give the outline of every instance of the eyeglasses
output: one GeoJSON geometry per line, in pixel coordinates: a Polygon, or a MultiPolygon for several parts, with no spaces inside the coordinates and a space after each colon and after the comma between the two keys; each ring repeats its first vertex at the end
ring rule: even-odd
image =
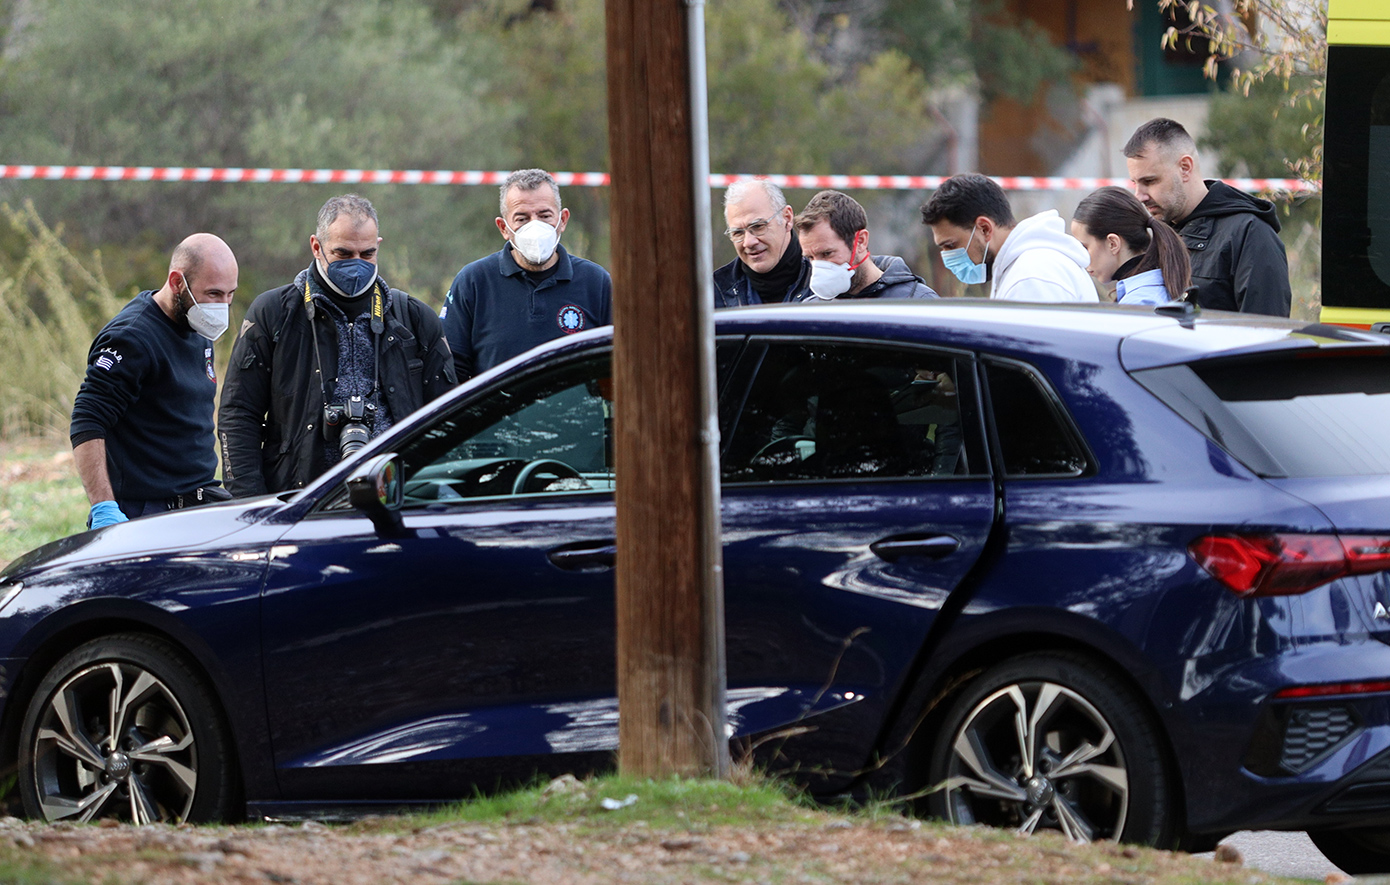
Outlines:
{"type": "Polygon", "coordinates": [[[771,226],[771,221],[764,219],[758,219],[751,223],[745,228],[735,228],[727,229],[723,232],[733,243],[738,243],[743,240],[746,234],[761,239],[768,231],[771,226]]]}

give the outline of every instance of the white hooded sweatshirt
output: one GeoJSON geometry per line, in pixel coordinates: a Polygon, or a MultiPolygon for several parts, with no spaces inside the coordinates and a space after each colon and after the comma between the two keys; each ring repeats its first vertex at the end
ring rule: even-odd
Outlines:
{"type": "Polygon", "coordinates": [[[1099,301],[1097,289],[1085,269],[1090,262],[1086,249],[1066,231],[1064,222],[1056,210],[1048,210],[1018,222],[1010,233],[995,259],[992,270],[994,279],[991,295],[994,299],[1047,302],[1099,301]]]}

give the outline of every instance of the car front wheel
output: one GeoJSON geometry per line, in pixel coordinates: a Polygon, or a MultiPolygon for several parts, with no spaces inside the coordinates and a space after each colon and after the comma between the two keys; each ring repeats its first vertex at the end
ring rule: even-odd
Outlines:
{"type": "Polygon", "coordinates": [[[168,643],[147,635],[123,634],[87,642],[61,659],[43,678],[27,710],[21,731],[19,778],[22,801],[27,815],[48,820],[88,821],[106,817],[137,823],[221,820],[230,815],[233,789],[231,747],[215,703],[199,677],[168,643]]]}
{"type": "Polygon", "coordinates": [[[1077,843],[1105,839],[1164,846],[1172,839],[1171,801],[1161,744],[1151,717],[1126,685],[1106,674],[1099,662],[1083,655],[1055,652],[1024,655],[1001,662],[970,684],[951,707],[932,752],[930,809],[937,815],[957,824],[985,824],[1030,833],[1042,828],[1058,830],[1077,843]]]}

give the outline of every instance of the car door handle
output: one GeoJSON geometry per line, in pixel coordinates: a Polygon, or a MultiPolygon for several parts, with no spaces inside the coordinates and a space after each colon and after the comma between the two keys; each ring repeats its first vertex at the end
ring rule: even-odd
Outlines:
{"type": "Polygon", "coordinates": [[[613,568],[616,560],[616,543],[610,540],[596,542],[592,541],[579,542],[562,546],[548,551],[547,558],[556,566],[562,569],[572,571],[599,571],[613,568]]]}
{"type": "Polygon", "coordinates": [[[933,559],[943,558],[959,548],[960,542],[957,538],[947,535],[904,534],[888,537],[875,542],[870,545],[871,552],[890,563],[903,556],[922,556],[933,559]]]}

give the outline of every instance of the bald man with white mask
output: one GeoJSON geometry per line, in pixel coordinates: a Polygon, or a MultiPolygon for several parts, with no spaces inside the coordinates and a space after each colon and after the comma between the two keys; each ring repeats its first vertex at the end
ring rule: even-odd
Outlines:
{"type": "Polygon", "coordinates": [[[238,283],[238,264],[229,246],[215,234],[199,233],[186,238],[174,251],[161,289],[141,292],[102,329],[90,348],[86,374],[74,402],[70,434],[76,468],[90,502],[89,528],[99,528],[144,515],[230,498],[218,481],[213,419],[216,388],[213,344],[227,328],[228,309],[238,283]]]}

